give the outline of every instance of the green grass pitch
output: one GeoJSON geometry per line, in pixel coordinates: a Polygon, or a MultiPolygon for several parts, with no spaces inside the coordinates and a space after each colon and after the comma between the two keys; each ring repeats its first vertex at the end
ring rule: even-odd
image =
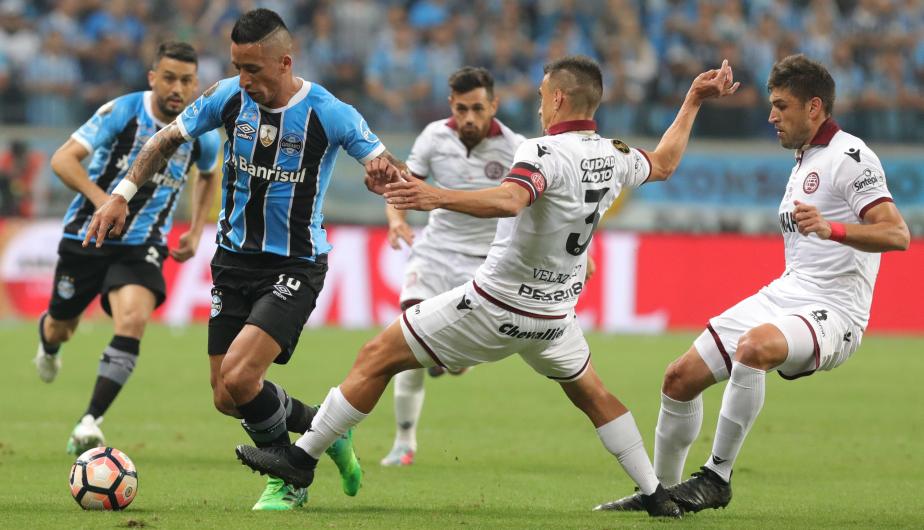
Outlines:
{"type": "MultiPolygon", "coordinates": [[[[88,400],[99,354],[112,332],[108,321],[86,322],[63,351],[64,368],[52,385],[40,383],[31,363],[36,341],[33,322],[0,324],[5,382],[0,388],[0,528],[273,528],[304,527],[623,528],[674,525],[699,528],[829,528],[924,527],[924,442],[924,415],[920,379],[924,369],[924,338],[868,337],[854,358],[839,369],[793,382],[769,376],[766,404],[745,445],[734,474],[734,498],[728,509],[687,516],[683,522],[652,521],[640,514],[591,513],[592,505],[632,492],[632,484],[599,442],[589,422],[569,404],[557,385],[537,375],[516,357],[476,369],[464,376],[428,379],[417,463],[410,469],[382,469],[377,462],[390,449],[393,433],[391,390],[356,434],[357,450],[366,470],[365,485],[356,499],[343,496],[333,463],[323,459],[306,508],[287,513],[256,513],[249,511],[264,483],[234,460],[233,446],[247,439],[236,421],[219,415],[211,406],[204,326],[175,329],[152,325],[143,343],[137,371],[102,425],[109,444],[126,451],[139,468],[139,497],[122,513],[83,512],[70,497],[66,479],[72,459],[64,453],[66,437],[88,400]]],[[[666,364],[689,346],[693,335],[632,336],[591,334],[595,365],[609,388],[631,408],[651,453],[661,377],[666,364]]],[[[272,368],[269,377],[305,401],[317,402],[345,375],[359,346],[375,331],[306,330],[291,365],[272,368]]],[[[706,393],[703,433],[692,449],[686,472],[694,471],[708,456],[722,389],[719,385],[706,393]]]]}

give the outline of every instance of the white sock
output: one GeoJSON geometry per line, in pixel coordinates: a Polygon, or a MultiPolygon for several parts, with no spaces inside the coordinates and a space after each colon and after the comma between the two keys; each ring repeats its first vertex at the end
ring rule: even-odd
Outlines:
{"type": "Polygon", "coordinates": [[[294,443],[316,459],[345,432],[363,420],[367,415],[357,410],[350,404],[337,387],[331,389],[312,421],[311,428],[294,443]]]}
{"type": "Polygon", "coordinates": [[[416,432],[425,395],[424,386],[424,381],[426,369],[421,368],[401,372],[394,377],[394,404],[396,424],[396,432],[395,445],[408,446],[413,452],[417,450],[416,432]]]}
{"type": "Polygon", "coordinates": [[[662,393],[661,398],[661,406],[656,431],[654,450],[654,468],[658,479],[665,488],[681,482],[685,460],[692,444],[699,435],[703,419],[702,402],[701,394],[689,402],[677,401],[662,393]]]}
{"type": "Polygon", "coordinates": [[[730,480],[732,468],[746,436],[757,417],[763,405],[765,393],[765,371],[750,367],[734,360],[728,384],[724,393],[712,453],[705,465],[715,472],[727,482],[730,480]]]}
{"type": "Polygon", "coordinates": [[[658,482],[643,443],[640,433],[630,411],[622,415],[596,429],[597,433],[603,444],[617,459],[625,471],[636,483],[644,495],[651,495],[657,488],[658,482]]]}

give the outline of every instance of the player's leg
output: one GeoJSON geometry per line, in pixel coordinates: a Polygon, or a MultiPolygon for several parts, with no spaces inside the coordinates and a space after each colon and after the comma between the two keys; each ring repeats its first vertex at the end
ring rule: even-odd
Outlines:
{"type": "Polygon", "coordinates": [[[561,383],[561,387],[573,404],[588,416],[605,448],[614,455],[619,463],[640,489],[640,504],[651,516],[668,517],[679,517],[683,515],[656,478],[651,462],[645,450],[642,438],[631,412],[612,394],[606,388],[589,362],[585,371],[577,379],[561,383]]]}
{"type": "MultiPolygon", "coordinates": [[[[394,377],[394,407],[396,426],[396,434],[392,449],[381,461],[381,465],[390,466],[396,466],[411,465],[417,450],[417,443],[416,432],[425,396],[424,383],[425,368],[405,370],[394,377]]],[[[420,298],[402,301],[401,306],[402,312],[421,302],[420,298]]]]}
{"type": "Polygon", "coordinates": [[[699,350],[696,343],[685,353],[669,365],[665,372],[660,399],[661,403],[655,435],[654,456],[654,463],[656,474],[660,482],[667,487],[680,483],[685,462],[690,448],[700,433],[703,417],[702,392],[716,382],[716,376],[704,360],[700,349],[710,356],[719,355],[712,351],[716,348],[699,340],[699,350]]]}
{"type": "Polygon", "coordinates": [[[404,370],[423,367],[405,341],[403,332],[398,322],[394,322],[377,336],[362,347],[354,364],[343,383],[338,387],[331,389],[314,418],[310,429],[289,448],[270,448],[261,450],[245,446],[237,446],[238,457],[247,465],[259,471],[280,477],[287,483],[300,487],[307,487],[313,481],[314,469],[321,454],[340,437],[365,418],[378,401],[393,376],[404,370]]]}
{"type": "Polygon", "coordinates": [[[63,239],[58,247],[59,259],[56,266],[52,293],[48,309],[39,319],[38,328],[39,344],[34,360],[40,380],[51,383],[60,369],[61,363],[60,349],[62,344],[70,339],[77,327],[82,313],[99,292],[108,264],[108,258],[105,250],[90,254],[83,252],[79,242],[63,239]]]}

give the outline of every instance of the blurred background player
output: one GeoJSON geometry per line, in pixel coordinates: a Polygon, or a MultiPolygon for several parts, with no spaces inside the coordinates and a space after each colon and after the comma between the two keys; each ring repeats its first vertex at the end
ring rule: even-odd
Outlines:
{"type": "MultiPolygon", "coordinates": [[[[786,267],[783,276],[713,319],[685,354],[668,366],[664,378],[655,447],[655,467],[658,478],[670,488],[670,496],[686,511],[725,507],[731,501],[730,475],[738,454],[763,405],[766,373],[774,369],[787,381],[840,366],[859,348],[869,317],[873,291],[882,252],[908,249],[910,233],[890,194],[880,160],[863,140],[840,129],[832,116],[836,84],[824,66],[799,54],[784,58],[773,66],[767,85],[771,107],[769,119],[783,148],[795,150],[796,162],[779,208],[780,227],[784,236],[786,267]],[[688,450],[699,434],[703,418],[701,393],[709,386],[727,379],[710,457],[693,477],[679,484],[688,450]]],[[[596,507],[605,510],[643,510],[638,494],[596,507]]]]}
{"type": "Polygon", "coordinates": [[[587,415],[603,444],[640,488],[648,515],[680,518],[682,513],[658,482],[631,412],[605,388],[592,365],[589,348],[573,311],[585,281],[588,248],[603,211],[611,205],[623,187],[637,187],[648,181],[666,180],[680,163],[697,113],[704,100],[734,93],[738,89],[726,60],[720,69],[704,72],[694,80],[675,121],[650,155],[618,141],[599,137],[593,117],[603,93],[602,72],[595,61],[578,55],[548,63],[539,90],[541,101],[539,114],[546,136],[525,141],[516,152],[513,165],[499,186],[473,191],[439,189],[416,179],[400,182],[397,169],[382,163],[368,172],[371,179],[389,180],[384,196],[395,208],[428,210],[443,208],[481,217],[501,217],[487,260],[479,267],[473,280],[414,306],[362,348],[344,383],[330,391],[308,431],[292,447],[237,447],[238,458],[255,470],[271,473],[299,486],[311,485],[318,457],[327,447],[371,412],[392,376],[404,370],[435,365],[456,369],[501,360],[517,352],[534,370],[559,384],[572,403],[587,415]]]}
{"type": "MultiPolygon", "coordinates": [[[[222,80],[208,89],[175,120],[145,144],[126,178],[94,216],[83,243],[87,246],[95,236],[98,247],[109,233],[120,234],[126,226],[126,206],[166,159],[187,143],[222,125],[227,132],[224,185],[217,237],[218,248],[212,262],[212,307],[207,340],[214,405],[223,414],[242,419],[243,428],[257,446],[290,446],[288,431],[305,433],[316,410],[289,396],[281,387],[263,378],[272,363],[286,364],[292,356],[302,330],[316,304],[327,270],[327,254],[332,248],[326,237],[321,208],[339,147],[362,164],[380,158],[405,166],[389,154],[358,112],[319,85],[293,75],[293,39],[280,16],[269,9],[258,9],[242,14],[231,30],[231,61],[240,75],[222,80]]],[[[327,451],[340,470],[344,492],[352,497],[361,486],[362,471],[353,451],[350,431],[327,451]]],[[[254,510],[286,510],[302,505],[308,496],[305,488],[293,488],[271,477],[254,510]]]]}
{"type": "Polygon", "coordinates": [[[148,76],[150,91],[129,93],[105,104],[52,156],[51,167],[66,185],[77,192],[63,220],[64,232],[59,248],[52,295],[47,312],[39,318],[39,344],[35,362],[41,380],[52,383],[61,366],[60,346],[72,337],[82,313],[98,294],[104,310],[114,318],[114,336],[101,355],[98,374],[89,405],[67,442],[67,451],[75,455],[105,442],[98,423],[134,371],[145,326],[155,308],[165,301],[166,287],[161,268],[168,254],[166,242],[180,193],[186,183],[187,173],[195,164],[199,175],[193,186],[193,212],[190,230],[180,236],[179,246],[168,253],[178,261],[185,261],[195,254],[216,186],[213,176],[220,140],[217,132],[210,132],[172,156],[152,181],[140,189],[128,206],[127,229],[95,252],[81,246],[93,213],[121,181],[146,140],[174,119],[193,98],[198,90],[196,51],[188,44],[180,42],[161,43],[148,76]],[[91,152],[93,157],[87,170],[81,163],[91,152]]]}
{"type": "MultiPolygon", "coordinates": [[[[514,153],[525,138],[511,130],[495,118],[498,107],[492,75],[485,68],[463,67],[448,78],[451,118],[431,122],[416,139],[407,161],[408,170],[413,177],[424,179],[431,176],[435,185],[449,189],[472,190],[496,186],[512,163],[514,153]]],[[[429,298],[469,281],[486,257],[496,231],[497,219],[480,218],[448,210],[434,210],[418,241],[414,242],[414,233],[406,221],[406,211],[385,205],[389,224],[388,238],[392,248],[399,249],[401,240],[412,247],[400,296],[400,306],[403,311],[429,298]]],[[[393,447],[380,464],[388,466],[412,465],[417,448],[416,432],[424,399],[424,368],[400,372],[394,379],[394,398],[396,436],[393,447]]],[[[429,368],[431,375],[437,376],[446,372],[440,365],[429,368]]]]}

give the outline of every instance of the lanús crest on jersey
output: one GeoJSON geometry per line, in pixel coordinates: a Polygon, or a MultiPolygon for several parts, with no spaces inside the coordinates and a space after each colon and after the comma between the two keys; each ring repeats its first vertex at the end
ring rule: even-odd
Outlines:
{"type": "Polygon", "coordinates": [[[805,178],[803,182],[803,191],[807,194],[811,194],[815,192],[819,187],[820,183],[820,178],[818,173],[812,170],[805,178]]]}
{"type": "Polygon", "coordinates": [[[622,141],[617,139],[612,139],[611,142],[614,148],[623,153],[627,154],[631,151],[628,145],[622,141]]]}
{"type": "Polygon", "coordinates": [[[489,161],[485,166],[484,173],[487,178],[491,180],[498,180],[502,178],[505,174],[506,170],[505,166],[501,163],[497,161],[489,161]]]}
{"type": "Polygon", "coordinates": [[[265,147],[269,147],[275,141],[278,130],[275,126],[267,124],[260,124],[259,135],[260,143],[265,147]]]}

